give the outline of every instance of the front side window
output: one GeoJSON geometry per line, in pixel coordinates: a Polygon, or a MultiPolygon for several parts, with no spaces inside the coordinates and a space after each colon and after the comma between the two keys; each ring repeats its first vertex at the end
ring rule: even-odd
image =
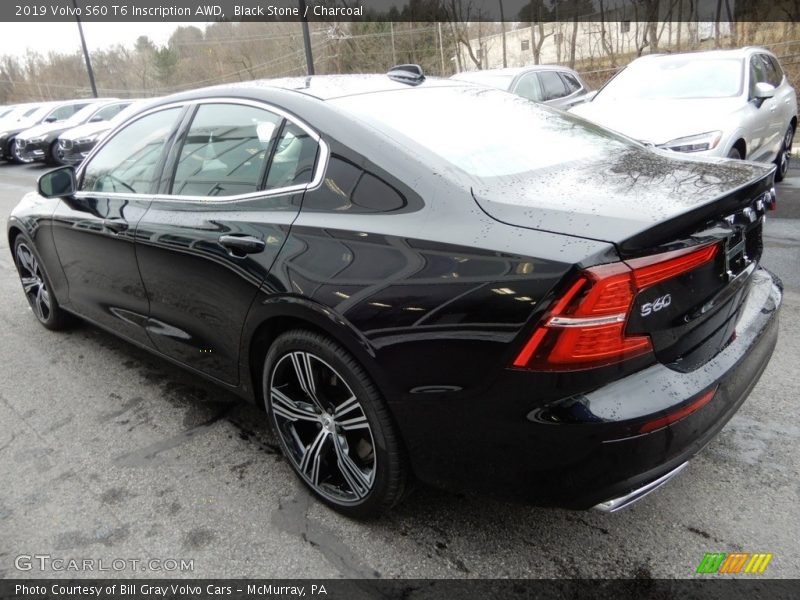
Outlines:
{"type": "Polygon", "coordinates": [[[544,71],[538,74],[542,83],[544,98],[545,101],[556,99],[565,96],[567,93],[563,82],[557,72],[553,71],[544,71]]]}
{"type": "Polygon", "coordinates": [[[278,134],[282,118],[274,113],[255,107],[243,105],[221,103],[200,105],[184,141],[178,161],[171,193],[175,195],[202,196],[226,196],[252,193],[260,188],[275,139],[278,134]]]}
{"type": "Polygon", "coordinates": [[[779,86],[783,82],[784,74],[779,62],[776,57],[770,56],[766,56],[772,64],[776,78],[776,83],[773,85],[779,86]]]}
{"type": "Polygon", "coordinates": [[[758,56],[763,63],[767,78],[767,82],[777,88],[781,84],[782,78],[782,74],[776,68],[775,64],[769,55],[762,54],[758,56]]]}
{"type": "Polygon", "coordinates": [[[755,92],[755,87],[757,83],[768,82],[767,74],[764,63],[758,56],[755,55],[751,57],[750,64],[750,96],[754,98],[755,92]]]}
{"type": "Polygon", "coordinates": [[[80,187],[81,191],[113,193],[131,193],[144,194],[153,192],[153,185],[162,152],[181,109],[176,107],[149,114],[133,122],[117,133],[94,155],[86,167],[80,187]]]}

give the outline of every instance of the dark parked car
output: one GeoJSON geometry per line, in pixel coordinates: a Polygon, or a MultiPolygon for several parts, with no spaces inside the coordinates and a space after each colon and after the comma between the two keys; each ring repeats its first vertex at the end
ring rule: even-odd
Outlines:
{"type": "Polygon", "coordinates": [[[19,162],[28,163],[38,161],[42,161],[53,165],[62,164],[59,137],[62,133],[81,125],[107,122],[114,118],[119,112],[131,103],[126,100],[112,100],[104,99],[93,101],[79,110],[66,120],[51,123],[46,122],[19,133],[16,138],[14,153],[19,162]]]}
{"type": "Polygon", "coordinates": [[[537,65],[526,67],[468,71],[452,75],[452,79],[485,85],[512,92],[529,100],[547,104],[564,110],[587,101],[590,97],[590,90],[577,73],[565,67],[548,65],[537,65]]]}
{"type": "Polygon", "coordinates": [[[776,346],[780,283],[760,266],[763,214],[773,203],[773,168],[742,162],[692,158],[650,149],[578,118],[497,90],[448,80],[426,80],[419,71],[405,68],[383,76],[332,76],[243,83],[169,96],[129,119],[106,137],[77,170],[66,166],[44,175],[8,218],[8,240],[32,313],[46,328],[59,329],[75,314],[265,407],[284,452],[301,479],[325,502],[348,515],[367,516],[389,508],[402,499],[412,475],[432,485],[518,497],[543,505],[614,510],[637,499],[670,478],[727,423],[758,380],[776,346]]]}
{"type": "Polygon", "coordinates": [[[124,107],[112,119],[97,121],[91,119],[86,123],[63,132],[58,138],[58,150],[56,154],[56,160],[59,164],[76,166],[82,162],[97,143],[104,138],[107,133],[117,125],[140,110],[151,101],[145,100],[127,100],[124,107]]]}
{"type": "Polygon", "coordinates": [[[13,124],[3,125],[3,129],[0,133],[0,151],[6,160],[17,163],[23,162],[17,154],[16,138],[18,134],[38,125],[59,123],[68,119],[77,112],[92,102],[92,100],[85,99],[56,102],[50,102],[39,105],[37,109],[13,124]]]}

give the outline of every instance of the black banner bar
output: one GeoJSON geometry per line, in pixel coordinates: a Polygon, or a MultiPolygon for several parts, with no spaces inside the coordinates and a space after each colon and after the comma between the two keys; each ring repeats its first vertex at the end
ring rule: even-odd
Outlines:
{"type": "Polygon", "coordinates": [[[553,22],[557,21],[654,22],[662,21],[683,22],[707,22],[800,21],[800,4],[794,0],[758,0],[721,2],[717,0],[615,0],[602,3],[595,0],[308,0],[304,3],[292,0],[79,0],[73,5],[72,0],[1,0],[0,5],[0,22],[49,22],[72,21],[77,17],[86,22],[154,21],[197,22],[222,21],[297,21],[338,22],[349,21],[398,22],[402,21],[431,22],[553,22]]]}
{"type": "Polygon", "coordinates": [[[630,598],[643,599],[714,599],[727,600],[731,598],[782,600],[796,599],[800,594],[800,580],[769,580],[756,577],[734,579],[712,576],[707,579],[680,580],[622,579],[598,580],[332,580],[313,579],[293,580],[276,579],[270,580],[211,580],[195,579],[147,580],[103,579],[59,580],[41,579],[0,581],[0,600],[255,600],[278,599],[366,600],[377,599],[429,600],[455,600],[602,599],[617,600],[630,598]]]}

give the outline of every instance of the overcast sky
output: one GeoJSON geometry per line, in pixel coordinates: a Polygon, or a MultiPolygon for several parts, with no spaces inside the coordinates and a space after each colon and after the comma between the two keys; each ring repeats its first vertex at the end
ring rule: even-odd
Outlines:
{"type": "MultiPolygon", "coordinates": [[[[38,23],[14,23],[4,22],[0,23],[0,37],[3,41],[0,54],[24,55],[28,47],[45,55],[50,51],[68,53],[80,50],[80,40],[77,26],[74,21],[59,23],[46,22],[38,23]]],[[[158,22],[140,23],[133,22],[125,23],[105,23],[92,22],[83,24],[86,40],[90,51],[107,48],[118,43],[131,47],[140,35],[147,35],[158,45],[165,44],[174,30],[179,26],[192,25],[205,29],[205,23],[158,22]]]]}

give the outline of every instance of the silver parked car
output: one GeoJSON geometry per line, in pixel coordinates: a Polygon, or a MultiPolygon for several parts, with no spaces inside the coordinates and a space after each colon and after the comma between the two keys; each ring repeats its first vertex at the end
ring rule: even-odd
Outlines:
{"type": "Polygon", "coordinates": [[[483,70],[462,72],[452,76],[453,79],[486,85],[514,93],[530,100],[565,109],[584,102],[588,99],[589,90],[587,86],[576,72],[565,67],[548,65],[538,65],[527,67],[483,70]]]}
{"type": "Polygon", "coordinates": [[[735,50],[647,56],[637,59],[613,78],[589,102],[571,109],[573,113],[643,142],[674,151],[776,163],[776,181],[782,180],[787,172],[797,120],[797,100],[795,90],[786,77],[776,56],[763,48],[749,47],[735,50]]]}

